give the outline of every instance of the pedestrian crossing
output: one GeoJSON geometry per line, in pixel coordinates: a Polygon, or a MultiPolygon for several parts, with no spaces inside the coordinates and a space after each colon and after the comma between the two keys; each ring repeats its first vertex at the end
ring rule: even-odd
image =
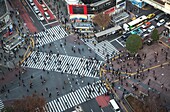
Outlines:
{"type": "Polygon", "coordinates": [[[47,112],[62,112],[68,109],[76,106],[91,99],[96,98],[96,97],[106,93],[107,91],[107,90],[101,82],[102,81],[98,81],[92,84],[86,85],[86,86],[79,89],[75,91],[58,98],[59,99],[56,99],[52,101],[47,103],[44,107],[44,111],[47,112]]]}
{"type": "Polygon", "coordinates": [[[88,59],[77,57],[69,56],[65,55],[53,54],[41,52],[33,51],[29,58],[26,59],[21,66],[24,67],[39,69],[43,69],[44,70],[60,72],[77,75],[81,76],[92,77],[98,77],[99,74],[98,73],[101,65],[103,61],[100,61],[92,59],[88,59]]]}
{"type": "Polygon", "coordinates": [[[4,107],[4,105],[1,99],[0,101],[0,112],[1,112],[1,111],[4,107]]]}
{"type": "Polygon", "coordinates": [[[36,42],[36,47],[42,46],[42,45],[50,43],[57,40],[65,37],[68,36],[68,35],[64,29],[59,25],[54,27],[53,27],[49,29],[47,29],[36,34],[34,34],[34,35],[36,42]]]}
{"type": "Polygon", "coordinates": [[[119,51],[108,41],[106,40],[99,43],[94,39],[96,38],[92,38],[92,39],[85,40],[84,38],[84,40],[82,39],[85,43],[87,45],[97,54],[104,60],[107,60],[107,56],[109,60],[111,58],[113,57],[113,56],[118,54],[119,51]]]}

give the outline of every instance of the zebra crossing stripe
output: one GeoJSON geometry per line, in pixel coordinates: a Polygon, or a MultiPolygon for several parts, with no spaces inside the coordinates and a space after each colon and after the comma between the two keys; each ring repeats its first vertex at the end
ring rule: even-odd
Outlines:
{"type": "Polygon", "coordinates": [[[47,103],[45,106],[45,112],[62,112],[68,109],[78,105],[88,100],[87,98],[90,96],[90,99],[91,99],[96,98],[96,97],[101,95],[107,92],[106,88],[102,85],[101,86],[101,81],[97,81],[97,82],[90,85],[87,85],[73,92],[71,92],[61,97],[59,97],[59,98],[47,103]],[[90,94],[88,90],[91,90],[90,94]],[[99,89],[101,89],[100,93],[99,90],[99,89]]]}
{"type": "Polygon", "coordinates": [[[60,25],[56,26],[46,30],[47,31],[43,31],[33,35],[35,36],[33,37],[36,37],[36,39],[39,44],[35,46],[37,47],[42,46],[42,45],[50,43],[57,40],[65,37],[68,36],[68,35],[64,29],[60,26],[58,26],[60,25]]]}
{"type": "Polygon", "coordinates": [[[44,69],[49,71],[53,71],[66,73],[71,74],[84,76],[91,77],[97,77],[98,74],[97,74],[101,64],[103,63],[103,61],[99,61],[86,59],[78,57],[67,56],[65,55],[59,55],[58,58],[56,54],[51,54],[50,56],[48,55],[50,54],[41,52],[33,51],[29,58],[27,58],[21,66],[24,67],[40,69],[44,69]],[[61,61],[61,64],[58,62],[61,61]]]}
{"type": "Polygon", "coordinates": [[[93,51],[94,49],[94,52],[100,56],[103,60],[106,60],[106,55],[109,54],[109,58],[113,58],[112,57],[114,51],[114,55],[115,54],[119,52],[110,42],[106,40],[99,43],[97,43],[97,42],[93,37],[92,39],[88,41],[84,40],[86,41],[85,44],[89,46],[93,51]],[[96,43],[95,47],[93,43],[94,42],[96,43]],[[98,50],[99,48],[99,52],[98,50]],[[103,53],[104,51],[104,55],[103,53]]]}
{"type": "Polygon", "coordinates": [[[4,105],[1,99],[0,101],[0,112],[4,107],[4,105]]]}

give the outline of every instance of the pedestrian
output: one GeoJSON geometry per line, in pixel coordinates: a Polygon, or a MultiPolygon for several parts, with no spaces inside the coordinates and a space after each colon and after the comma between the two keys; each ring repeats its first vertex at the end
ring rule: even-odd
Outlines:
{"type": "Polygon", "coordinates": [[[41,81],[42,79],[42,74],[40,77],[41,81]]]}
{"type": "Polygon", "coordinates": [[[46,87],[45,91],[48,92],[48,88],[46,87]]]}
{"type": "Polygon", "coordinates": [[[6,93],[5,95],[6,99],[8,97],[6,93]]]}
{"type": "Polygon", "coordinates": [[[49,94],[50,99],[52,94],[50,93],[49,93],[49,94]]]}

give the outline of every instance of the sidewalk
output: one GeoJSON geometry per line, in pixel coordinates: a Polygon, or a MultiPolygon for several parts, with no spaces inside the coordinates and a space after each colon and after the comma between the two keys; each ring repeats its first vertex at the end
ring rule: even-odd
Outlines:
{"type": "MultiPolygon", "coordinates": [[[[137,59],[133,57],[133,58],[125,51],[121,52],[122,56],[121,56],[117,59],[110,61],[103,66],[102,67],[103,72],[101,72],[101,78],[102,78],[110,83],[107,84],[110,85],[114,88],[115,93],[118,97],[118,99],[122,98],[122,94],[125,94],[125,91],[129,93],[132,93],[138,96],[142,93],[148,95],[153,92],[156,94],[158,93],[159,94],[166,99],[170,98],[170,85],[169,81],[170,79],[169,72],[170,74],[170,69],[168,69],[170,65],[170,53],[169,51],[170,49],[166,46],[159,43],[154,43],[153,45],[149,46],[145,45],[144,48],[139,51],[140,59],[139,63],[138,61],[137,63],[137,59]]],[[[170,104],[169,102],[166,104],[170,104]]]]}

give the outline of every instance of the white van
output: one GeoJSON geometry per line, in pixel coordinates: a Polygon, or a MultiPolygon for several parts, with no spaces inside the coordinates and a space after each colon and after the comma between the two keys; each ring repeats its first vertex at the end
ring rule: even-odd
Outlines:
{"type": "Polygon", "coordinates": [[[125,31],[129,31],[130,29],[129,30],[129,25],[125,23],[124,22],[123,27],[125,31]]]}
{"type": "Polygon", "coordinates": [[[113,108],[115,112],[121,112],[119,107],[115,100],[113,99],[112,98],[109,102],[110,104],[113,108]]]}

